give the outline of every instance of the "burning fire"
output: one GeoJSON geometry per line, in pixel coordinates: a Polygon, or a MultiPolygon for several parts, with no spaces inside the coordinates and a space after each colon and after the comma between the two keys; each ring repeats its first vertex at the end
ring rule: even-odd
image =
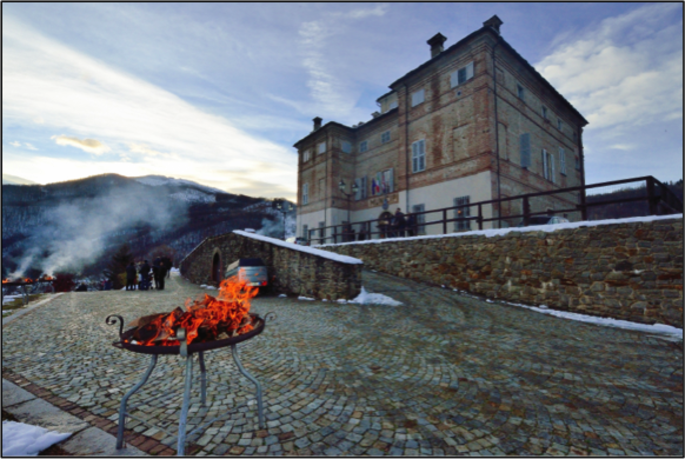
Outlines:
{"type": "Polygon", "coordinates": [[[10,280],[6,278],[7,279],[3,279],[2,281],[3,285],[5,283],[9,283],[10,281],[10,280]]]}
{"type": "Polygon", "coordinates": [[[249,314],[251,298],[257,295],[258,288],[247,286],[245,282],[238,281],[236,277],[232,277],[221,282],[217,299],[206,294],[195,300],[187,299],[185,306],[185,311],[181,308],[177,308],[170,313],[144,317],[136,321],[138,328],[133,336],[138,345],[153,346],[175,346],[179,344],[176,334],[178,328],[186,328],[186,340],[188,344],[199,338],[205,341],[224,339],[251,331],[253,328],[249,314]]]}

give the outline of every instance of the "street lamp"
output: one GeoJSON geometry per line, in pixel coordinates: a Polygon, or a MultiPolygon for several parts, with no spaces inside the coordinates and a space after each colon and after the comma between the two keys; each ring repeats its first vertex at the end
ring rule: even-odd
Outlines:
{"type": "Polygon", "coordinates": [[[276,202],[276,209],[281,212],[283,213],[283,223],[284,227],[283,234],[283,240],[287,239],[286,238],[286,214],[291,210],[292,210],[287,201],[280,201],[280,200],[276,202]]]}
{"type": "Polygon", "coordinates": [[[346,185],[343,179],[341,179],[339,183],[339,189],[341,193],[345,196],[348,202],[348,216],[347,220],[349,225],[351,225],[350,213],[350,197],[355,194],[358,190],[358,186],[354,181],[351,188],[352,193],[346,193],[345,190],[346,185]]]}

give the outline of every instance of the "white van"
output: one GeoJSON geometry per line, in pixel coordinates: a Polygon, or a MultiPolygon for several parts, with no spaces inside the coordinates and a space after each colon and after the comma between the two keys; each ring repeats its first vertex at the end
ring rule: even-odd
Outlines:
{"type": "Polygon", "coordinates": [[[248,286],[261,287],[266,287],[268,283],[267,269],[263,262],[260,258],[241,258],[228,265],[225,274],[225,278],[233,277],[237,277],[239,281],[244,281],[248,286]]]}

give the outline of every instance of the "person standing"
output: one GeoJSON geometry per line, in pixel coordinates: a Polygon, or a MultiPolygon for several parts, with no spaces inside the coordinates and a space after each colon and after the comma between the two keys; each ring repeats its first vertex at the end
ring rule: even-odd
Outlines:
{"type": "Polygon", "coordinates": [[[144,260],[144,262],[139,271],[141,278],[141,290],[148,290],[150,285],[150,278],[149,280],[150,272],[150,265],[148,264],[148,260],[144,260]]]}
{"type": "Polygon", "coordinates": [[[127,291],[131,290],[135,290],[135,283],[137,272],[133,261],[132,260],[126,269],[126,289],[127,291]]]}
{"type": "Polygon", "coordinates": [[[406,223],[405,217],[400,208],[398,207],[393,217],[392,224],[393,231],[392,236],[395,237],[404,237],[405,233],[405,229],[406,223]]]}

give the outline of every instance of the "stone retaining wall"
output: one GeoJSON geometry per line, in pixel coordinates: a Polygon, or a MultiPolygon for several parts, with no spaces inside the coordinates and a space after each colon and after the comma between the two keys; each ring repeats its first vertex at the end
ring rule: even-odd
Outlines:
{"type": "Polygon", "coordinates": [[[180,263],[180,273],[192,282],[201,284],[218,285],[212,278],[213,259],[218,253],[222,279],[228,264],[239,258],[261,258],[267,266],[272,290],[277,293],[291,293],[319,299],[352,299],[359,295],[361,288],[361,280],[362,262],[358,260],[339,261],[343,257],[336,257],[327,252],[310,248],[290,247],[282,241],[265,237],[254,238],[233,232],[206,239],[180,263]]]}
{"type": "Polygon", "coordinates": [[[680,217],[594,226],[579,226],[547,232],[540,231],[496,230],[500,235],[493,236],[461,234],[436,238],[432,237],[329,245],[320,248],[362,259],[365,267],[398,276],[530,305],[546,305],[550,308],[644,323],[662,323],[683,328],[683,221],[680,217]]]}

